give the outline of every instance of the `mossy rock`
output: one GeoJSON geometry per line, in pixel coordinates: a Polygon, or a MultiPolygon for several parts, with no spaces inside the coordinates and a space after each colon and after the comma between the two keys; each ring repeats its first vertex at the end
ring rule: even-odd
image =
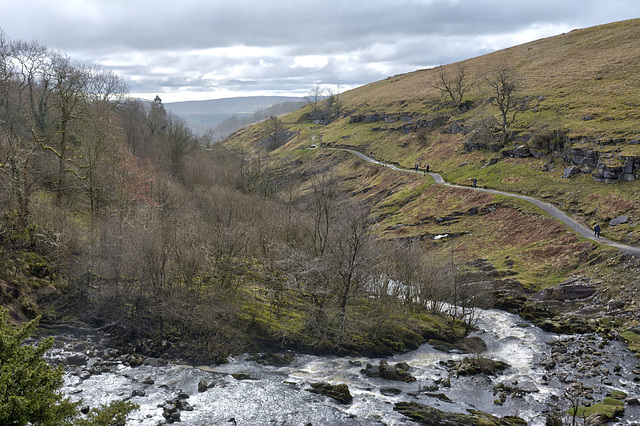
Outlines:
{"type": "Polygon", "coordinates": [[[508,426],[527,425],[526,421],[520,418],[511,416],[500,418],[479,411],[471,410],[469,414],[448,412],[414,402],[399,402],[394,405],[394,410],[422,424],[435,426],[439,425],[460,426],[508,426]]]}
{"type": "Polygon", "coordinates": [[[378,378],[382,378],[388,380],[402,381],[407,383],[416,381],[415,377],[408,373],[409,366],[405,363],[399,363],[393,366],[389,365],[387,361],[381,360],[378,366],[367,364],[365,368],[360,371],[369,377],[378,378]]]}
{"type": "Polygon", "coordinates": [[[624,391],[614,390],[612,391],[611,391],[609,396],[614,399],[622,401],[623,400],[629,396],[624,391]]]}
{"type": "Polygon", "coordinates": [[[488,359],[483,357],[471,358],[465,357],[463,360],[451,362],[450,370],[456,373],[457,376],[467,376],[481,374],[494,375],[505,370],[509,367],[509,364],[502,361],[488,359]]]}
{"type": "Polygon", "coordinates": [[[328,383],[311,383],[312,389],[309,389],[310,392],[327,396],[337,400],[338,401],[343,404],[347,404],[351,402],[353,398],[351,394],[347,385],[345,384],[332,385],[328,383]]]}
{"type": "MultiPolygon", "coordinates": [[[[607,397],[601,402],[588,407],[578,407],[576,416],[585,418],[594,415],[599,415],[603,418],[608,421],[612,420],[623,415],[625,410],[623,401],[611,397],[607,397]]],[[[568,410],[569,415],[574,415],[574,410],[572,409],[568,410]]]]}
{"type": "Polygon", "coordinates": [[[495,296],[494,303],[494,308],[504,310],[511,313],[517,314],[525,305],[527,298],[525,295],[512,295],[505,292],[495,292],[494,295],[495,296]]]}
{"type": "Polygon", "coordinates": [[[233,373],[232,376],[235,379],[239,381],[246,380],[258,380],[245,373],[233,373]]]}
{"type": "Polygon", "coordinates": [[[534,320],[534,325],[546,331],[561,334],[584,334],[594,332],[597,328],[595,324],[590,323],[581,318],[571,317],[572,318],[554,319],[534,320]]]}
{"type": "Polygon", "coordinates": [[[465,352],[459,344],[447,342],[439,340],[434,339],[430,339],[427,343],[434,347],[434,349],[444,352],[451,353],[461,353],[465,352]]]}

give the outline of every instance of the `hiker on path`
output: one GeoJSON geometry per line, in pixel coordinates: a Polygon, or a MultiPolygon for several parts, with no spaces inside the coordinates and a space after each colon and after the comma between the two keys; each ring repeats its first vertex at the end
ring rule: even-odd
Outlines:
{"type": "Polygon", "coordinates": [[[415,170],[417,173],[418,169],[418,164],[416,164],[415,166],[415,170]]]}
{"type": "Polygon", "coordinates": [[[477,187],[477,180],[478,179],[474,178],[472,180],[472,187],[475,188],[477,187]]]}
{"type": "Polygon", "coordinates": [[[598,238],[600,237],[600,233],[601,229],[599,224],[596,224],[594,227],[594,235],[597,239],[598,238]]]}

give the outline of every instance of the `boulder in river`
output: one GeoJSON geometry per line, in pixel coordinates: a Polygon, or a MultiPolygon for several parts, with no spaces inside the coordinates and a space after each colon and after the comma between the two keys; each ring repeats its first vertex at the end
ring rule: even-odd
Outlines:
{"type": "Polygon", "coordinates": [[[450,361],[449,366],[450,370],[458,376],[467,376],[479,374],[495,375],[505,370],[510,366],[508,364],[502,361],[489,359],[482,357],[472,357],[474,358],[465,357],[462,361],[450,361]]]}
{"type": "Polygon", "coordinates": [[[398,363],[392,366],[385,360],[381,360],[378,366],[367,364],[365,368],[360,371],[369,377],[370,377],[407,382],[407,383],[416,381],[416,378],[406,371],[410,368],[407,363],[398,363]]]}
{"type": "Polygon", "coordinates": [[[353,399],[348,387],[346,384],[342,384],[334,385],[327,383],[311,383],[312,389],[309,390],[310,392],[327,396],[337,400],[343,404],[349,404],[353,399]]]}
{"type": "Polygon", "coordinates": [[[247,361],[255,361],[259,364],[264,365],[270,365],[280,367],[288,366],[295,358],[294,354],[288,353],[282,354],[264,354],[251,357],[247,358],[247,361]]]}
{"type": "Polygon", "coordinates": [[[436,408],[413,402],[399,402],[394,405],[394,410],[422,424],[435,426],[439,425],[460,426],[476,425],[497,426],[506,426],[527,425],[526,421],[520,418],[511,416],[500,418],[474,410],[469,410],[469,414],[449,412],[443,411],[436,408]]]}

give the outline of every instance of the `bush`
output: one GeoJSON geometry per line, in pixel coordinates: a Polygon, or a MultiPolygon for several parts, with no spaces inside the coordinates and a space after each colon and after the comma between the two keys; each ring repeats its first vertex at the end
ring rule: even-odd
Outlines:
{"type": "Polygon", "coordinates": [[[134,403],[115,401],[98,409],[92,409],[87,419],[79,419],[78,403],[73,403],[59,391],[64,382],[62,368],[53,368],[43,360],[43,354],[53,346],[53,337],[34,345],[25,344],[24,341],[31,335],[38,325],[39,317],[19,327],[14,326],[8,322],[8,311],[0,306],[0,395],[4,395],[0,402],[0,425],[43,425],[124,426],[128,414],[137,407],[134,403]]]}

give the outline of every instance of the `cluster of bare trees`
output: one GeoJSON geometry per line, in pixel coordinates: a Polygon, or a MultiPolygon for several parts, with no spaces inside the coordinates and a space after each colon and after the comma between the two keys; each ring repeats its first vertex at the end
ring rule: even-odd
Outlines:
{"type": "MultiPolygon", "coordinates": [[[[255,312],[265,299],[274,322],[288,308],[300,312],[307,340],[347,345],[354,335],[378,338],[393,332],[400,319],[417,312],[448,313],[452,319],[472,319],[468,284],[455,263],[425,257],[423,249],[386,243],[376,238],[367,206],[347,200],[339,180],[320,174],[310,183],[296,182],[264,155],[235,154],[216,144],[206,150],[181,119],[166,112],[159,96],[152,103],[126,98],[126,85],[116,75],[71,60],[38,44],[12,41],[0,32],[0,198],[7,201],[0,205],[0,261],[21,249],[36,252],[53,266],[46,272],[52,281],[69,284],[66,301],[98,324],[133,340],[143,337],[195,342],[208,353],[224,353],[246,343],[242,334],[264,323],[264,312],[255,312]],[[449,310],[454,303],[467,311],[449,310]]],[[[284,125],[275,118],[267,126],[275,145],[284,125]]],[[[298,334],[279,331],[282,342],[301,338],[298,334]]],[[[339,107],[337,96],[322,100],[333,110],[339,107]]]]}
{"type": "Polygon", "coordinates": [[[340,98],[340,88],[332,89],[324,89],[319,85],[314,85],[307,97],[307,102],[311,107],[310,118],[317,122],[326,124],[339,117],[343,109],[342,101],[340,98]]]}
{"type": "Polygon", "coordinates": [[[518,113],[522,111],[524,106],[520,94],[521,83],[519,77],[514,68],[505,63],[498,65],[483,77],[470,75],[464,63],[460,62],[448,69],[442,66],[438,68],[437,78],[434,85],[444,96],[450,99],[453,104],[459,107],[463,106],[464,97],[480,82],[487,88],[490,104],[499,110],[499,118],[497,126],[502,134],[503,142],[507,142],[510,132],[510,128],[514,122],[518,113]]]}

